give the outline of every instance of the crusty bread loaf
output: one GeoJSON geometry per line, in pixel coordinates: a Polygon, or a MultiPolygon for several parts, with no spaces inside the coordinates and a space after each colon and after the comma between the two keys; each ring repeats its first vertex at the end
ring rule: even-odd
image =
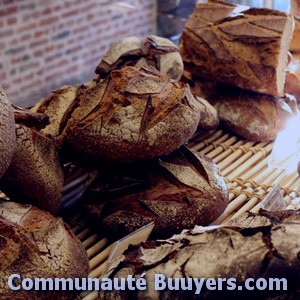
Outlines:
{"type": "Polygon", "coordinates": [[[288,50],[290,45],[293,27],[293,20],[292,16],[273,10],[252,8],[230,4],[224,1],[211,0],[206,3],[202,3],[197,6],[193,14],[186,23],[180,42],[180,50],[186,69],[194,75],[199,76],[205,79],[229,84],[253,91],[278,96],[284,96],[284,84],[288,50]]]}
{"type": "MultiPolygon", "coordinates": [[[[245,213],[232,224],[213,229],[198,227],[192,230],[187,230],[166,240],[152,241],[130,246],[119,259],[115,260],[103,277],[116,278],[120,279],[131,275],[135,278],[139,278],[143,273],[147,281],[147,288],[143,291],[137,289],[133,291],[117,291],[111,292],[101,291],[99,297],[104,300],[145,299],[157,300],[206,299],[212,300],[229,299],[261,300],[290,299],[300,299],[298,294],[300,275],[299,263],[300,223],[300,212],[290,212],[280,211],[273,214],[264,212],[256,216],[250,213],[245,213]],[[263,290],[245,288],[245,281],[249,278],[261,278],[270,283],[275,278],[286,279],[287,289],[283,288],[283,281],[277,288],[263,290]],[[159,290],[155,287],[155,275],[165,274],[165,284],[172,278],[177,280],[179,290],[175,290],[176,284],[172,282],[173,289],[166,288],[159,290]],[[197,280],[199,284],[202,278],[211,279],[202,285],[200,294],[195,293],[197,289],[195,283],[188,284],[188,280],[197,280]],[[234,279],[233,281],[223,281],[220,285],[220,278],[227,280],[234,279]]],[[[156,287],[162,286],[161,282],[157,280],[156,287]]]]}
{"type": "Polygon", "coordinates": [[[60,207],[64,180],[63,170],[59,160],[58,153],[56,148],[51,140],[36,130],[20,124],[16,124],[16,146],[11,163],[5,174],[0,181],[0,189],[11,199],[15,201],[23,201],[23,203],[31,203],[54,214],[57,213],[60,207]]]}
{"type": "Polygon", "coordinates": [[[204,98],[196,96],[195,98],[199,103],[201,107],[200,110],[200,120],[198,125],[198,129],[203,130],[209,130],[216,129],[219,123],[219,121],[216,109],[206,100],[204,98]]]}
{"type": "Polygon", "coordinates": [[[294,54],[293,55],[287,67],[286,73],[286,77],[285,86],[284,88],[286,93],[290,94],[294,96],[299,103],[300,101],[300,58],[294,54]]]}
{"type": "Polygon", "coordinates": [[[207,225],[214,221],[225,209],[228,199],[228,193],[226,185],[216,165],[209,159],[203,155],[193,152],[182,146],[180,149],[167,156],[163,157],[158,161],[151,161],[147,163],[139,163],[134,165],[114,166],[110,164],[99,172],[95,180],[89,186],[84,194],[84,202],[86,206],[87,220],[91,221],[100,232],[105,232],[111,237],[116,238],[121,237],[153,221],[156,224],[152,233],[152,238],[168,237],[174,233],[179,232],[185,228],[191,228],[196,225],[207,225]]]}
{"type": "Polygon", "coordinates": [[[291,13],[294,17],[295,22],[295,26],[293,36],[291,43],[290,50],[291,51],[294,53],[300,53],[300,1],[298,0],[291,0],[290,3],[290,11],[291,13]]]}
{"type": "Polygon", "coordinates": [[[12,158],[15,146],[15,139],[16,141],[13,111],[9,100],[5,94],[1,86],[0,87],[0,179],[8,167],[12,158]]]}
{"type": "Polygon", "coordinates": [[[257,141],[263,141],[274,140],[278,132],[282,130],[290,119],[297,114],[297,104],[295,99],[293,96],[287,95],[282,98],[251,92],[239,89],[235,89],[229,86],[219,89],[220,96],[213,99],[209,99],[210,103],[216,108],[221,125],[246,139],[257,141]]]}
{"type": "Polygon", "coordinates": [[[91,87],[81,87],[79,94],[79,106],[74,112],[66,127],[64,138],[70,148],[87,157],[97,159],[102,158],[115,161],[133,161],[154,158],[172,152],[186,142],[195,132],[199,122],[200,112],[199,104],[191,94],[188,86],[174,81],[168,77],[143,69],[139,70],[132,67],[125,67],[120,70],[111,72],[110,76],[91,87]]]}
{"type": "Polygon", "coordinates": [[[62,133],[67,122],[76,106],[75,98],[76,98],[78,87],[74,86],[64,86],[54,91],[48,96],[40,101],[35,105],[31,109],[32,112],[39,113],[44,113],[48,116],[50,120],[50,124],[40,131],[44,134],[52,137],[58,139],[62,133]]]}
{"type": "Polygon", "coordinates": [[[7,282],[9,276],[13,274],[19,274],[23,278],[83,278],[87,277],[89,267],[87,255],[82,245],[68,226],[60,219],[54,217],[49,214],[30,205],[24,205],[0,200],[0,255],[2,259],[0,263],[0,299],[30,299],[34,300],[47,299],[70,299],[73,293],[71,292],[29,291],[21,290],[17,292],[9,289],[7,282]]]}
{"type": "Polygon", "coordinates": [[[178,81],[181,77],[183,72],[183,64],[182,59],[175,44],[166,38],[151,35],[141,40],[136,37],[128,37],[120,41],[113,44],[109,50],[103,57],[96,69],[96,73],[100,75],[101,79],[109,75],[111,71],[119,69],[125,66],[133,66],[137,68],[146,67],[144,68],[152,67],[159,71],[163,75],[168,76],[174,80],[178,81]]]}

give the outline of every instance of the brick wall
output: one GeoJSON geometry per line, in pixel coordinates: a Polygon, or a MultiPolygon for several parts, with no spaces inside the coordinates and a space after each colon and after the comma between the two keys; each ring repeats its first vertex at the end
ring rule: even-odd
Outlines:
{"type": "Polygon", "coordinates": [[[73,84],[86,81],[94,77],[94,69],[112,42],[131,35],[144,36],[155,32],[156,12],[156,0],[129,0],[125,1],[103,0],[0,0],[0,82],[12,102],[24,106],[31,105],[43,96],[48,94],[52,89],[64,84],[73,84]]]}

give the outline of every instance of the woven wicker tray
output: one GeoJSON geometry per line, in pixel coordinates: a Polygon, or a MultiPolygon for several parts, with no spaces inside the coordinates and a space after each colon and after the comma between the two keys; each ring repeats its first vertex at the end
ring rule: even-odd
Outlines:
{"type": "MultiPolygon", "coordinates": [[[[225,211],[213,224],[222,224],[246,211],[258,212],[261,201],[270,190],[276,183],[280,185],[286,204],[290,204],[292,200],[299,196],[300,179],[297,173],[288,174],[284,171],[268,167],[268,160],[273,146],[273,142],[260,142],[260,143],[243,140],[222,130],[207,133],[197,132],[188,145],[190,149],[201,152],[211,158],[219,167],[222,174],[225,178],[229,189],[229,204],[225,211]]],[[[82,242],[87,251],[88,256],[90,260],[90,270],[89,277],[100,277],[105,266],[105,263],[112,248],[107,238],[94,234],[92,228],[87,228],[80,220],[79,216],[72,221],[77,224],[72,228],[74,232],[82,242]]],[[[76,191],[80,186],[86,175],[81,175],[75,180],[69,181],[65,188],[65,197],[69,198],[76,197],[76,191]]],[[[97,299],[97,292],[87,292],[81,294],[79,299],[90,300],[97,299]]]]}

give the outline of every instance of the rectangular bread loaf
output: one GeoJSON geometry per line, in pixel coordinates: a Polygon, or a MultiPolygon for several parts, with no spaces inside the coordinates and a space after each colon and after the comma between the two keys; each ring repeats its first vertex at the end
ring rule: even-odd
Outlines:
{"type": "Polygon", "coordinates": [[[235,5],[219,0],[211,0],[206,3],[199,4],[185,26],[180,42],[180,51],[184,61],[186,69],[193,74],[208,80],[213,80],[237,86],[246,89],[275,96],[283,96],[283,91],[285,76],[285,69],[287,62],[287,57],[293,30],[293,17],[282,12],[266,9],[250,8],[246,6],[235,5]]]}
{"type": "Polygon", "coordinates": [[[293,16],[294,16],[295,24],[294,32],[293,37],[291,42],[290,51],[292,51],[294,53],[300,53],[300,0],[291,0],[290,6],[291,5],[290,11],[293,16]]]}

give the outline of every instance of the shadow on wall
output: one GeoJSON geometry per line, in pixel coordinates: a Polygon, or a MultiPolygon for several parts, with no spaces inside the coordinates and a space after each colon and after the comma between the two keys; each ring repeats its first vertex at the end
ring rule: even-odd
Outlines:
{"type": "Polygon", "coordinates": [[[115,1],[95,0],[87,0],[83,1],[75,0],[70,1],[64,0],[29,0],[25,1],[7,0],[0,3],[0,82],[11,101],[22,106],[30,106],[54,89],[64,84],[72,84],[81,83],[95,77],[94,70],[103,55],[108,49],[111,43],[130,35],[143,36],[155,33],[156,27],[156,1],[140,0],[115,1]]]}

